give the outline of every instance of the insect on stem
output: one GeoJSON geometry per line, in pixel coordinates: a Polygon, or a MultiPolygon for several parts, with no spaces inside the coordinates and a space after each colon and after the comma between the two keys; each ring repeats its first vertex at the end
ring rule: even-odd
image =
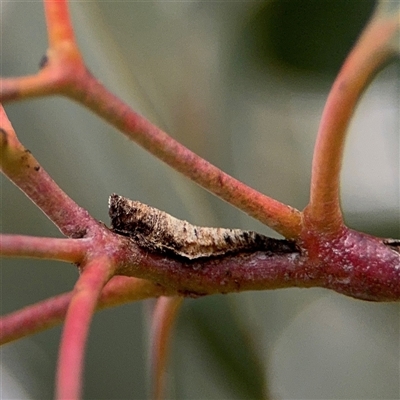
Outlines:
{"type": "Polygon", "coordinates": [[[109,197],[109,214],[111,218],[112,228],[114,232],[131,238],[141,247],[153,252],[173,254],[191,260],[211,257],[222,256],[229,253],[264,251],[274,254],[293,252],[297,251],[294,242],[270,238],[252,231],[246,231],[238,229],[212,228],[195,226],[186,221],[178,219],[162,211],[137,201],[133,201],[121,196],[114,194],[109,197]]]}

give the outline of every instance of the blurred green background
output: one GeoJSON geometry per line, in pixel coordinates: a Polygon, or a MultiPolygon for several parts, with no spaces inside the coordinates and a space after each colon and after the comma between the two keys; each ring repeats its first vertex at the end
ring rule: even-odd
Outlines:
{"type": "MultiPolygon", "coordinates": [[[[258,190],[301,209],[307,204],[313,146],[322,109],[334,77],[374,6],[374,1],[341,1],[294,0],[255,2],[160,2],[110,1],[72,2],[70,7],[79,43],[90,70],[113,92],[195,152],[258,190]]],[[[293,289],[210,297],[185,301],[176,329],[169,373],[169,399],[259,399],[265,389],[273,399],[400,399],[399,364],[399,305],[361,302],[321,289],[293,289]]],[[[64,98],[47,98],[6,105],[6,109],[20,139],[58,183],[75,201],[108,224],[107,199],[114,192],[149,204],[195,224],[251,229],[274,236],[272,231],[194,185],[151,156],[95,116],[64,98]]],[[[349,226],[380,236],[400,238],[399,137],[399,62],[387,66],[373,82],[363,98],[351,126],[342,177],[342,203],[349,226]]],[[[150,301],[100,312],[94,319],[88,348],[85,377],[85,399],[143,399],[148,397],[147,360],[150,301]]],[[[1,348],[1,398],[51,398],[61,328],[56,328],[1,348]]],[[[35,73],[47,46],[43,7],[40,2],[1,2],[1,75],[10,76],[35,73]]],[[[78,275],[74,266],[46,261],[2,259],[1,264],[1,314],[71,289],[78,275]]],[[[1,223],[3,232],[45,236],[61,236],[57,229],[4,177],[1,181],[1,223]]]]}

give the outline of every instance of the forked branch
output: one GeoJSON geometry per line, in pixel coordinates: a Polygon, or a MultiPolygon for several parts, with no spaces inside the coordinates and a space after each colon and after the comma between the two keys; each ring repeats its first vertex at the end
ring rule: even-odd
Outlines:
{"type": "Polygon", "coordinates": [[[3,79],[0,86],[0,100],[7,101],[53,94],[65,95],[87,107],[148,151],[207,190],[262,222],[287,238],[296,238],[300,232],[301,214],[295,209],[278,201],[260,193],[225,173],[188,149],[134,111],[126,104],[107,90],[104,86],[93,77],[84,64],[74,37],[66,0],[57,1],[45,0],[45,5],[49,43],[46,62],[38,75],[25,78],[15,78],[3,79]]]}
{"type": "MultiPolygon", "coordinates": [[[[343,223],[339,200],[339,178],[347,127],[361,93],[375,73],[395,54],[393,39],[399,35],[399,14],[391,14],[381,5],[347,60],[334,84],[322,118],[314,154],[310,202],[303,213],[258,192],[226,174],[186,148],[137,113],[101,85],[86,68],[75,40],[66,0],[44,0],[50,49],[38,75],[19,78],[2,79],[0,83],[0,100],[5,101],[55,94],[65,95],[87,107],[160,159],[206,189],[274,229],[290,240],[269,239],[253,233],[222,230],[202,230],[144,205],[151,224],[135,218],[133,226],[112,217],[112,231],[93,218],[62,191],[18,140],[2,108],[0,108],[1,169],[70,239],[33,238],[14,235],[3,235],[0,245],[1,255],[46,258],[75,262],[82,273],[72,293],[53,298],[4,317],[0,322],[0,337],[2,343],[48,328],[62,321],[68,309],[61,347],[57,383],[58,398],[80,398],[84,350],[91,319],[96,308],[107,307],[149,297],[172,296],[159,301],[154,320],[154,352],[160,362],[154,364],[157,385],[156,398],[160,396],[168,335],[182,298],[177,297],[294,287],[325,287],[356,298],[377,301],[400,301],[400,257],[398,241],[382,240],[348,229],[343,223]],[[211,245],[218,248],[218,252],[193,251],[192,242],[177,237],[177,225],[182,228],[178,234],[199,238],[204,231],[203,244],[212,236],[211,245]],[[244,246],[236,248],[237,252],[228,252],[224,246],[235,241],[244,246]],[[163,240],[154,227],[163,227],[163,240]]],[[[124,209],[124,217],[133,211],[124,209]]]]}

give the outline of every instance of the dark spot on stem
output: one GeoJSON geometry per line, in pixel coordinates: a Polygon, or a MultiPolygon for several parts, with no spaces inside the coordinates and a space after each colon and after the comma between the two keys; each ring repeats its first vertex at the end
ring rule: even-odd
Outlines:
{"type": "Polygon", "coordinates": [[[39,167],[38,165],[34,167],[34,169],[37,173],[40,169],[40,165],[39,167]]]}
{"type": "Polygon", "coordinates": [[[47,55],[43,55],[39,63],[39,69],[42,69],[47,66],[49,60],[48,59],[47,55]]]}
{"type": "Polygon", "coordinates": [[[87,230],[86,229],[83,229],[79,230],[71,234],[71,238],[76,239],[80,239],[85,237],[87,233],[87,230]]]}
{"type": "Polygon", "coordinates": [[[1,143],[1,145],[4,146],[8,143],[8,137],[7,133],[4,129],[0,128],[0,132],[1,138],[0,137],[1,143]]]}
{"type": "Polygon", "coordinates": [[[231,270],[227,269],[225,272],[225,277],[231,278],[232,277],[232,273],[231,270]]]}
{"type": "Polygon", "coordinates": [[[198,298],[206,295],[208,293],[204,293],[187,290],[181,290],[177,292],[183,297],[198,298]]]}

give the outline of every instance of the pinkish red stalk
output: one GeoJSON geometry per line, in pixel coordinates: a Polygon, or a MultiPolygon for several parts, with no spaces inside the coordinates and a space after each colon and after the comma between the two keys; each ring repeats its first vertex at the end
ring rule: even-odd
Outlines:
{"type": "Polygon", "coordinates": [[[394,15],[389,19],[385,16],[381,16],[381,8],[378,8],[377,12],[362,34],[339,73],[330,92],[322,117],[315,147],[312,168],[310,202],[304,212],[307,216],[306,222],[310,224],[306,229],[312,229],[335,235],[341,228],[343,224],[340,206],[340,176],[344,147],[349,123],[359,99],[368,83],[377,72],[388,60],[396,55],[396,50],[391,42],[398,37],[400,24],[400,15],[394,15]]]}
{"type": "Polygon", "coordinates": [[[85,236],[90,228],[99,226],[99,223],[93,218],[89,214],[86,210],[80,207],[61,189],[41,166],[33,156],[29,150],[25,149],[18,139],[7,117],[3,108],[0,103],[0,166],[3,173],[33,201],[65,235],[77,238],[85,236]]]}
{"type": "Polygon", "coordinates": [[[2,99],[14,99],[39,96],[58,93],[71,97],[91,110],[121,131],[128,137],[173,168],[212,193],[270,227],[287,238],[295,238],[299,235],[301,228],[301,213],[297,210],[265,195],[255,190],[227,174],[191,151],[145,119],[136,113],[127,105],[111,93],[74,59],[73,64],[65,62],[58,67],[63,68],[64,73],[59,72],[60,80],[46,82],[45,74],[51,75],[52,66],[50,62],[46,70],[41,71],[38,76],[39,83],[35,90],[34,83],[29,82],[29,91],[24,81],[6,79],[2,81],[3,90],[2,99]],[[49,84],[53,89],[48,89],[49,84]]]}
{"type": "Polygon", "coordinates": [[[297,210],[265,195],[255,190],[225,173],[188,149],[134,111],[100,84],[89,72],[84,80],[71,82],[72,87],[66,94],[70,96],[91,110],[121,131],[129,138],[137,143],[158,158],[202,187],[270,227],[287,238],[297,237],[300,232],[301,213],[297,210]]]}
{"type": "Polygon", "coordinates": [[[11,257],[25,257],[64,261],[74,263],[80,262],[84,258],[85,254],[88,249],[89,239],[65,239],[37,237],[18,235],[10,235],[4,234],[0,236],[0,256],[11,257]]]}
{"type": "Polygon", "coordinates": [[[172,330],[179,311],[183,301],[183,297],[165,297],[163,296],[158,299],[153,312],[151,331],[151,337],[150,341],[151,345],[151,359],[152,381],[154,386],[152,399],[159,400],[165,398],[165,374],[171,340],[172,330]]]}
{"type": "MultiPolygon", "coordinates": [[[[126,252],[119,261],[122,265],[121,273],[145,277],[156,281],[116,276],[103,289],[98,308],[110,307],[146,298],[179,293],[189,296],[247,290],[263,290],[287,287],[325,287],[356,298],[375,301],[400,301],[400,254],[386,245],[379,239],[344,228],[335,240],[326,237],[323,241],[320,235],[313,233],[306,237],[304,245],[308,250],[308,257],[293,253],[279,258],[269,256],[260,252],[253,254],[244,254],[200,262],[183,263],[176,260],[142,251],[132,250],[128,238],[122,238],[126,252]],[[155,282],[162,282],[166,287],[155,282]]],[[[54,326],[63,320],[71,294],[64,294],[27,307],[0,319],[0,345],[54,326]]]]}
{"type": "Polygon", "coordinates": [[[320,286],[359,299],[373,301],[400,301],[400,252],[393,247],[386,245],[384,240],[359,232],[350,229],[343,226],[334,239],[330,234],[324,235],[317,231],[312,232],[302,237],[302,246],[307,249],[307,266],[296,276],[305,284],[314,282],[313,286],[320,286]]]}
{"type": "Polygon", "coordinates": [[[2,345],[10,342],[51,328],[59,324],[64,320],[68,305],[72,296],[72,292],[50,298],[29,306],[17,311],[1,317],[0,320],[0,344],[2,345]]]}
{"type": "MultiPolygon", "coordinates": [[[[26,307],[22,309],[4,316],[0,318],[0,345],[49,329],[61,323],[65,318],[68,306],[72,297],[72,292],[56,296],[26,307]]],[[[126,303],[164,295],[172,295],[177,292],[163,287],[150,281],[129,277],[115,276],[107,283],[102,292],[97,307],[98,310],[106,308],[118,306],[126,303]]]]}
{"type": "Polygon", "coordinates": [[[281,254],[273,254],[266,252],[242,253],[213,258],[199,259],[190,261],[156,254],[133,246],[131,241],[127,237],[126,252],[120,255],[118,273],[148,279],[175,290],[185,296],[198,296],[217,293],[227,293],[251,290],[268,290],[289,287],[324,287],[360,299],[376,301],[400,301],[400,254],[392,247],[385,244],[383,240],[343,227],[334,240],[330,235],[324,235],[314,231],[306,232],[299,241],[299,250],[281,254]]]}
{"type": "Polygon", "coordinates": [[[117,273],[126,276],[134,276],[139,278],[151,280],[176,291],[183,296],[199,296],[220,293],[224,294],[249,290],[264,290],[298,286],[304,286],[301,280],[297,280],[296,271],[302,268],[306,259],[297,252],[277,255],[266,252],[227,254],[221,257],[200,258],[192,261],[161,254],[153,253],[136,246],[127,238],[121,238],[122,243],[126,239],[125,251],[119,253],[118,268],[117,273]]]}
{"type": "Polygon", "coordinates": [[[64,43],[74,43],[75,41],[74,33],[68,9],[68,0],[44,0],[45,13],[46,17],[46,21],[49,43],[49,47],[56,47],[64,43]]]}
{"type": "Polygon", "coordinates": [[[103,257],[91,261],[84,267],[83,271],[74,288],[71,300],[69,305],[62,336],[58,364],[56,384],[56,398],[66,400],[79,399],[81,396],[83,373],[83,364],[85,349],[90,323],[102,290],[105,285],[109,280],[114,272],[110,260],[103,257]]]}
{"type": "Polygon", "coordinates": [[[119,99],[104,88],[87,70],[82,60],[75,41],[66,1],[57,1],[45,0],[45,6],[50,47],[47,53],[47,63],[36,76],[17,79],[6,79],[1,82],[1,99],[4,101],[59,93],[71,97],[87,107],[111,124],[118,128],[130,138],[170,166],[212,193],[264,223],[288,238],[297,238],[301,229],[301,212],[274,199],[262,194],[230,176],[195,154],[135,112],[119,99]]]}
{"type": "MultiPolygon", "coordinates": [[[[75,42],[66,0],[45,0],[47,24],[50,47],[47,62],[37,76],[3,80],[0,85],[3,99],[23,98],[56,93],[71,97],[93,111],[157,157],[201,186],[296,242],[285,242],[292,250],[245,252],[190,260],[183,257],[164,254],[140,247],[134,239],[115,234],[96,221],[62,191],[18,140],[2,108],[0,114],[1,167],[4,173],[33,200],[66,235],[77,238],[91,236],[90,240],[67,240],[6,235],[2,237],[1,250],[4,255],[50,258],[83,263],[82,273],[72,293],[53,298],[4,317],[0,323],[0,336],[3,343],[51,327],[63,319],[68,308],[61,344],[57,380],[57,399],[77,399],[81,395],[84,352],[91,319],[95,309],[138,299],[163,295],[197,296],[209,294],[294,287],[323,287],[360,299],[378,301],[400,301],[400,254],[397,246],[390,246],[382,240],[348,229],[343,224],[339,201],[339,176],[347,126],[360,95],[375,72],[394,53],[390,42],[399,30],[399,20],[375,18],[364,33],[343,67],[332,89],[322,119],[314,156],[310,203],[303,213],[258,192],[226,174],[186,148],[146,120],[109,92],[87,71],[75,42]],[[115,273],[136,278],[115,277],[107,284],[115,273]]],[[[169,334],[182,298],[160,298],[154,318],[154,364],[156,380],[156,398],[161,398],[169,334]]]]}

